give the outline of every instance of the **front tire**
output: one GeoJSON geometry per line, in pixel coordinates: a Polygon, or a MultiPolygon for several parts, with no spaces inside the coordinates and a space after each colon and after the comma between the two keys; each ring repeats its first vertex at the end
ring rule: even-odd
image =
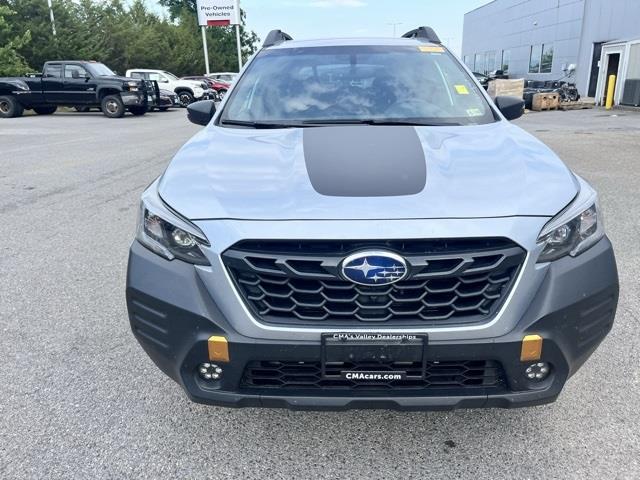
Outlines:
{"type": "Polygon", "coordinates": [[[125,108],[123,103],[119,95],[107,95],[102,99],[101,104],[101,109],[104,115],[110,118],[121,118],[125,113],[125,108]]]}
{"type": "Polygon", "coordinates": [[[33,110],[39,115],[50,115],[57,111],[57,106],[44,106],[42,107],[34,107],[33,110]]]}
{"type": "Polygon", "coordinates": [[[182,107],[186,107],[190,104],[193,103],[194,99],[193,95],[190,92],[186,91],[182,91],[177,94],[182,107]]]}
{"type": "Polygon", "coordinates": [[[148,109],[147,107],[143,106],[132,106],[130,107],[129,108],[129,112],[135,116],[141,116],[147,113],[148,109]]]}
{"type": "Polygon", "coordinates": [[[24,111],[23,105],[19,104],[15,97],[11,95],[5,96],[0,96],[0,118],[12,118],[21,116],[24,111]]]}
{"type": "Polygon", "coordinates": [[[169,107],[158,107],[158,110],[162,112],[164,112],[168,111],[169,107]]]}
{"type": "Polygon", "coordinates": [[[221,101],[223,100],[228,90],[222,89],[217,92],[220,100],[221,101]]]}

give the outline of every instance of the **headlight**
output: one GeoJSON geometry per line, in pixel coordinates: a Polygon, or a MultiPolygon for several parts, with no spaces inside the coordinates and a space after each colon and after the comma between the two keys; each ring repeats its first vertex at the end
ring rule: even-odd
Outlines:
{"type": "Polygon", "coordinates": [[[137,91],[139,87],[139,83],[138,82],[130,81],[131,82],[127,82],[127,84],[129,91],[137,91]]]}
{"type": "Polygon", "coordinates": [[[595,192],[580,178],[581,188],[578,198],[564,211],[546,225],[540,234],[537,242],[545,245],[538,259],[538,263],[556,260],[567,255],[576,256],[588,249],[600,240],[604,235],[604,228],[602,214],[595,192]]]}
{"type": "MultiPolygon", "coordinates": [[[[201,244],[208,247],[209,243],[203,233],[194,225],[178,216],[162,203],[158,197],[154,198],[150,195],[144,194],[141,203],[137,231],[137,240],[146,247],[168,260],[178,259],[195,265],[211,265],[200,248],[201,244]]],[[[154,189],[156,185],[152,185],[149,189],[154,189]]]]}

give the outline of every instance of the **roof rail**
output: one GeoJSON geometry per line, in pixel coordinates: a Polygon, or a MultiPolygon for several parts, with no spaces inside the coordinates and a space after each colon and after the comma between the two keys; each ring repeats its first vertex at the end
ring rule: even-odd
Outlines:
{"type": "Polygon", "coordinates": [[[265,48],[280,44],[285,41],[294,40],[291,36],[284,32],[278,29],[279,30],[274,30],[270,31],[265,40],[262,47],[265,48]]]}
{"type": "Polygon", "coordinates": [[[401,38],[411,38],[422,39],[432,43],[440,44],[441,42],[438,36],[432,28],[425,26],[421,26],[404,34],[401,38]]]}

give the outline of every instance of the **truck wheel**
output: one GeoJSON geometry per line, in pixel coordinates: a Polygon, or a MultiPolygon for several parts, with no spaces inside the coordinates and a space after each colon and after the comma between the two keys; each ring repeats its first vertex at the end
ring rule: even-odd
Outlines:
{"type": "Polygon", "coordinates": [[[158,107],[158,110],[162,112],[166,112],[169,108],[170,107],[158,107]]]}
{"type": "Polygon", "coordinates": [[[145,114],[148,110],[148,108],[144,106],[130,106],[129,109],[130,113],[136,116],[140,116],[145,114]]]}
{"type": "Polygon", "coordinates": [[[107,95],[102,99],[101,104],[101,109],[104,115],[110,118],[121,118],[125,113],[125,108],[123,103],[119,95],[107,95]]]}
{"type": "Polygon", "coordinates": [[[23,106],[16,101],[15,97],[10,95],[6,96],[0,96],[0,118],[9,118],[18,117],[22,115],[24,110],[23,106]]]}
{"type": "Polygon", "coordinates": [[[48,115],[52,114],[57,110],[57,106],[44,106],[40,107],[34,107],[34,109],[33,109],[37,114],[42,115],[48,115]]]}
{"type": "Polygon", "coordinates": [[[228,90],[222,89],[217,92],[220,100],[221,101],[223,100],[228,90]]]}
{"type": "Polygon", "coordinates": [[[179,101],[182,107],[186,107],[190,104],[193,103],[194,99],[193,95],[190,92],[186,91],[182,91],[178,93],[178,95],[179,101]]]}

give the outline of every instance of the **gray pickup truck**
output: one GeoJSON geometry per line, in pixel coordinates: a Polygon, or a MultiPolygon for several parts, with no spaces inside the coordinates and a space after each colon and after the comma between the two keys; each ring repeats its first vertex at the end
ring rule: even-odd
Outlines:
{"type": "Polygon", "coordinates": [[[91,61],[51,61],[45,63],[42,74],[35,74],[23,77],[0,78],[0,118],[20,117],[26,109],[32,109],[39,115],[53,114],[59,106],[75,107],[80,110],[96,107],[101,109],[105,116],[112,118],[121,118],[127,110],[134,115],[144,115],[154,104],[159,95],[157,84],[149,81],[118,76],[104,64],[91,61]]]}

